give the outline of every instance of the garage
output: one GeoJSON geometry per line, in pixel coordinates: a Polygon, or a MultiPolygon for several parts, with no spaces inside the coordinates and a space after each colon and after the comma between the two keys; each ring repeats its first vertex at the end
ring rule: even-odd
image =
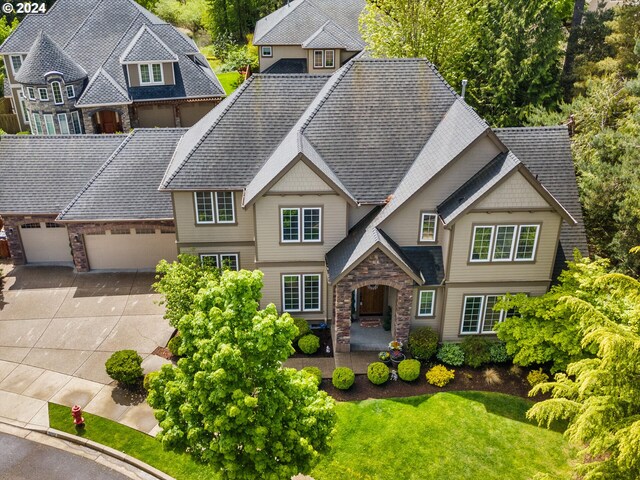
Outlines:
{"type": "Polygon", "coordinates": [[[160,260],[174,261],[177,257],[177,251],[175,241],[175,232],[161,232],[161,229],[150,226],[143,227],[111,229],[95,233],[85,233],[84,237],[89,266],[90,270],[115,269],[119,270],[138,269],[154,269],[160,260]]]}
{"type": "Polygon", "coordinates": [[[64,225],[52,222],[34,222],[22,224],[19,228],[20,230],[20,235],[27,263],[48,263],[65,264],[73,262],[67,229],[64,225]]]}

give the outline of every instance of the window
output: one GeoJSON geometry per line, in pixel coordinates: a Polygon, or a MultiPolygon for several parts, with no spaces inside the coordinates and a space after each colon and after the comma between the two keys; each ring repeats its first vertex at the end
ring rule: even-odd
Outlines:
{"type": "Polygon", "coordinates": [[[69,126],[67,118],[67,115],[64,113],[62,113],[57,115],[61,135],[69,135],[70,133],[69,126]]]}
{"type": "Polygon", "coordinates": [[[474,229],[473,242],[470,260],[472,261],[488,261],[490,255],[494,226],[476,226],[474,229]]]}
{"type": "Polygon", "coordinates": [[[194,192],[196,211],[196,220],[197,224],[230,223],[235,223],[234,202],[234,192],[194,192]]]}
{"type": "Polygon", "coordinates": [[[214,254],[200,254],[200,260],[202,265],[211,267],[218,268],[218,255],[214,254]]]}
{"type": "Polygon", "coordinates": [[[437,219],[437,214],[423,213],[421,216],[421,224],[420,241],[425,241],[432,242],[436,241],[437,219]]]}
{"type": "Polygon", "coordinates": [[[163,84],[162,68],[161,64],[157,63],[151,64],[139,64],[140,74],[140,80],[142,84],[163,84]]]}
{"type": "Polygon", "coordinates": [[[283,311],[321,311],[321,274],[307,274],[297,275],[282,275],[283,311]]]}
{"type": "Polygon", "coordinates": [[[271,46],[262,46],[261,49],[261,56],[264,57],[272,57],[273,54],[271,46]]]}
{"type": "Polygon", "coordinates": [[[324,52],[321,50],[315,50],[314,53],[314,68],[323,68],[324,64],[324,52]]]}
{"type": "Polygon", "coordinates": [[[54,135],[56,134],[54,122],[53,115],[49,114],[45,114],[43,115],[46,129],[47,135],[54,135]]]}
{"type": "Polygon", "coordinates": [[[75,94],[74,87],[73,85],[68,85],[66,86],[66,90],[67,98],[70,99],[75,98],[75,94]]]}
{"type": "Polygon", "coordinates": [[[18,93],[20,107],[23,120],[24,123],[29,123],[29,116],[25,101],[24,93],[20,90],[18,93]]]}
{"type": "Polygon", "coordinates": [[[216,192],[217,220],[218,223],[235,223],[234,212],[233,192],[216,192]]]}
{"type": "Polygon", "coordinates": [[[281,242],[285,243],[302,242],[321,242],[321,222],[322,212],[320,207],[309,207],[307,208],[281,208],[281,242]],[[302,215],[302,222],[299,216],[302,215]]]}
{"type": "Polygon", "coordinates": [[[112,228],[110,231],[111,235],[130,235],[131,233],[131,229],[127,228],[112,228]]]}
{"type": "Polygon", "coordinates": [[[157,230],[153,227],[139,227],[134,229],[137,235],[155,234],[157,230]]]}
{"type": "Polygon", "coordinates": [[[43,132],[42,127],[40,115],[37,113],[33,113],[33,115],[32,134],[37,135],[42,135],[43,132]]]}
{"type": "Polygon", "coordinates": [[[40,223],[28,223],[21,225],[22,230],[23,229],[37,229],[41,228],[41,227],[40,223]]]}
{"type": "Polygon", "coordinates": [[[214,223],[213,198],[213,192],[195,192],[196,212],[196,222],[202,224],[210,223],[214,223]]]}
{"type": "Polygon", "coordinates": [[[233,270],[237,271],[239,262],[237,254],[220,254],[220,262],[221,268],[226,269],[233,270]]]}
{"type": "Polygon", "coordinates": [[[46,222],[45,225],[46,228],[64,228],[64,225],[58,223],[50,222],[46,222]]]}
{"type": "Polygon", "coordinates": [[[496,304],[502,295],[488,295],[484,296],[464,296],[464,309],[462,319],[461,334],[490,334],[495,333],[495,326],[509,316],[513,316],[513,312],[510,313],[503,310],[493,310],[496,304]]]}
{"type": "Polygon", "coordinates": [[[419,292],[418,309],[418,316],[433,316],[434,312],[434,306],[435,290],[422,290],[419,292]]]}
{"type": "Polygon", "coordinates": [[[281,209],[281,218],[282,230],[281,241],[284,242],[299,242],[299,209],[294,208],[292,209],[281,209]]]}
{"type": "Polygon", "coordinates": [[[11,62],[13,73],[16,74],[19,70],[21,68],[22,62],[22,57],[19,55],[12,55],[11,58],[11,62]]]}
{"type": "Polygon", "coordinates": [[[321,208],[302,208],[303,216],[303,242],[319,242],[321,239],[320,231],[321,231],[321,208]]]}
{"type": "Polygon", "coordinates": [[[28,97],[30,100],[36,100],[36,96],[35,89],[34,87],[27,87],[27,91],[28,97]]]}
{"type": "Polygon", "coordinates": [[[74,132],[72,133],[77,134],[82,134],[82,129],[80,121],[78,112],[77,111],[73,111],[72,113],[71,111],[71,116],[74,132]]]}
{"type": "Polygon", "coordinates": [[[516,226],[511,225],[507,226],[497,226],[496,235],[493,257],[493,261],[508,261],[512,259],[514,242],[514,238],[516,230],[516,226]]]}
{"type": "Polygon", "coordinates": [[[534,259],[538,236],[539,226],[537,225],[521,225],[519,229],[515,260],[517,261],[530,260],[534,259]]]}
{"type": "Polygon", "coordinates": [[[39,97],[41,101],[47,101],[49,100],[48,96],[48,92],[46,88],[40,88],[38,89],[39,95],[39,97]]]}
{"type": "Polygon", "coordinates": [[[325,50],[324,55],[325,53],[325,59],[324,66],[327,68],[333,68],[334,66],[334,54],[335,54],[334,50],[325,50]]]}
{"type": "Polygon", "coordinates": [[[61,86],[59,82],[55,81],[51,83],[51,85],[53,94],[54,102],[56,105],[63,104],[63,100],[61,86]]]}

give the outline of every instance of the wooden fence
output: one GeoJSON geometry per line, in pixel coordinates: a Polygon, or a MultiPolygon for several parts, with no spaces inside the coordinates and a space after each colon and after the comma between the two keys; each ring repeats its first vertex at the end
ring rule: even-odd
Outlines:
{"type": "Polygon", "coordinates": [[[9,97],[2,97],[0,100],[0,129],[7,133],[14,134],[20,132],[20,127],[17,115],[11,112],[11,103],[9,97]]]}

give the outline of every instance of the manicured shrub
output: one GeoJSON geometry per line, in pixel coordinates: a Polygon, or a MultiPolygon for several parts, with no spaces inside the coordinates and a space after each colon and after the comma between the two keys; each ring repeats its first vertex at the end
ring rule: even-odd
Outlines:
{"type": "Polygon", "coordinates": [[[426,373],[426,379],[429,384],[440,387],[444,387],[446,385],[455,378],[455,371],[447,369],[444,365],[437,365],[432,368],[426,373]]]}
{"type": "Polygon", "coordinates": [[[125,385],[134,385],[140,380],[143,375],[143,371],[141,367],[142,359],[135,350],[121,350],[112,354],[110,358],[106,361],[105,366],[107,374],[113,379],[125,385]]]}
{"type": "Polygon", "coordinates": [[[314,376],[317,386],[321,385],[322,379],[322,372],[319,368],[311,366],[303,367],[302,371],[306,372],[314,376]]]}
{"type": "Polygon", "coordinates": [[[477,368],[486,363],[490,363],[490,342],[483,338],[475,336],[471,337],[467,337],[461,344],[461,347],[465,355],[465,364],[473,368],[477,368]]]}
{"type": "Polygon", "coordinates": [[[389,379],[390,373],[389,369],[384,363],[380,362],[374,362],[369,365],[367,370],[367,374],[368,378],[373,384],[378,385],[384,384],[389,379]]]}
{"type": "Polygon", "coordinates": [[[425,361],[429,360],[436,352],[438,344],[438,335],[434,330],[429,327],[420,327],[415,329],[410,333],[408,343],[408,349],[411,355],[415,358],[425,361]]]}
{"type": "Polygon", "coordinates": [[[316,353],[320,346],[320,340],[318,336],[311,334],[309,334],[302,337],[298,342],[298,346],[303,353],[310,355],[316,353]]]}
{"type": "Polygon", "coordinates": [[[355,381],[355,374],[350,368],[346,367],[339,367],[334,370],[332,376],[332,383],[335,388],[342,390],[347,390],[352,386],[355,381]]]}
{"type": "Polygon", "coordinates": [[[459,366],[463,365],[465,357],[464,351],[462,349],[459,344],[453,343],[443,343],[440,347],[436,356],[439,360],[448,365],[455,366],[459,366]]]}
{"type": "Polygon", "coordinates": [[[143,383],[143,388],[147,391],[151,390],[150,389],[150,384],[153,378],[157,376],[159,372],[150,372],[144,376],[143,383]]]}
{"type": "Polygon", "coordinates": [[[495,369],[491,368],[484,370],[483,374],[485,381],[488,385],[495,385],[500,384],[502,383],[502,379],[499,374],[495,369]]]}
{"type": "Polygon", "coordinates": [[[180,333],[177,333],[174,337],[170,339],[167,345],[168,350],[170,351],[173,356],[179,356],[179,347],[181,346],[182,340],[180,333]]]}
{"type": "Polygon", "coordinates": [[[549,381],[549,375],[543,372],[541,367],[540,369],[530,371],[527,376],[527,380],[532,387],[538,384],[549,381]]]}
{"type": "Polygon", "coordinates": [[[293,317],[294,324],[298,329],[298,335],[294,339],[294,344],[297,344],[300,339],[305,336],[311,333],[310,327],[307,321],[303,318],[299,318],[293,317]]]}
{"type": "Polygon", "coordinates": [[[420,373],[420,369],[421,365],[419,361],[414,359],[407,359],[400,362],[398,366],[398,375],[402,380],[410,382],[416,380],[420,373]]]}
{"type": "Polygon", "coordinates": [[[496,342],[491,344],[489,351],[490,357],[490,361],[494,363],[504,363],[510,360],[510,357],[506,349],[506,344],[503,342],[496,342]]]}

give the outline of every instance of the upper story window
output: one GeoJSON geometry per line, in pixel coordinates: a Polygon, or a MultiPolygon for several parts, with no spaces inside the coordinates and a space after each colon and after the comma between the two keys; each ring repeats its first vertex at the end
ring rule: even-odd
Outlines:
{"type": "Polygon", "coordinates": [[[419,292],[418,307],[418,316],[434,316],[435,290],[422,290],[419,292]]]}
{"type": "Polygon", "coordinates": [[[66,90],[67,98],[70,99],[75,98],[75,93],[74,86],[72,85],[68,85],[66,86],[66,90]]]}
{"type": "Polygon", "coordinates": [[[534,260],[539,235],[540,225],[489,225],[487,226],[474,226],[472,244],[470,262],[483,262],[530,261],[534,260]]]}
{"type": "Polygon", "coordinates": [[[322,211],[321,207],[309,207],[299,208],[281,208],[280,212],[281,222],[281,242],[286,243],[309,242],[321,242],[321,233],[322,211]]]}
{"type": "Polygon", "coordinates": [[[273,55],[272,47],[270,46],[262,46],[261,49],[261,56],[264,57],[272,57],[273,55]]]}
{"type": "Polygon", "coordinates": [[[196,223],[201,224],[212,224],[217,223],[226,224],[235,223],[234,200],[233,192],[195,192],[194,196],[196,212],[196,223]]]}
{"type": "Polygon", "coordinates": [[[321,274],[297,274],[293,275],[282,275],[282,287],[283,311],[304,311],[311,312],[316,311],[321,311],[321,274]]]}
{"type": "Polygon", "coordinates": [[[63,104],[63,100],[61,87],[60,82],[56,81],[55,81],[51,83],[51,84],[53,95],[54,102],[56,105],[63,104]]]}
{"type": "Polygon", "coordinates": [[[335,50],[314,50],[314,68],[334,68],[335,64],[335,50]]]}
{"type": "Polygon", "coordinates": [[[15,74],[18,72],[22,65],[22,56],[18,55],[13,55],[9,58],[11,59],[11,64],[13,73],[15,74]]]}
{"type": "Polygon", "coordinates": [[[36,95],[35,88],[33,87],[27,87],[27,94],[29,99],[32,100],[36,100],[36,95]]]}
{"type": "Polygon", "coordinates": [[[429,213],[421,213],[421,220],[420,241],[425,242],[436,242],[437,225],[437,221],[438,217],[437,214],[429,213]]]}
{"type": "Polygon", "coordinates": [[[502,295],[473,295],[464,297],[464,307],[461,326],[461,334],[491,334],[495,333],[495,326],[516,313],[512,310],[507,311],[503,310],[493,310],[496,304],[502,295]]]}
{"type": "Polygon", "coordinates": [[[334,50],[325,50],[324,66],[327,68],[333,68],[335,64],[335,57],[334,59],[335,54],[334,50]]]}
{"type": "Polygon", "coordinates": [[[43,101],[48,101],[49,99],[48,94],[48,90],[45,88],[39,88],[38,91],[40,100],[43,101]]]}
{"type": "Polygon", "coordinates": [[[154,63],[150,64],[139,64],[140,76],[140,80],[141,84],[160,84],[164,83],[163,81],[162,66],[160,63],[154,63]]]}

